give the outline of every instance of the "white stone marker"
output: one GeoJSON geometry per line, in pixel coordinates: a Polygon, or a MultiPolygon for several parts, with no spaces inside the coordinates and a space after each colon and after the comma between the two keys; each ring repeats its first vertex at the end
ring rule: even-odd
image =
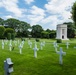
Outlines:
{"type": "Polygon", "coordinates": [[[69,43],[68,41],[66,44],[67,49],[68,49],[70,44],[69,43]]]}
{"type": "Polygon", "coordinates": [[[2,49],[4,49],[4,41],[2,39],[2,49]]]}
{"type": "Polygon", "coordinates": [[[15,46],[17,46],[17,41],[15,39],[14,42],[15,46]]]}
{"type": "Polygon", "coordinates": [[[28,46],[30,44],[30,40],[28,40],[28,46]]]}
{"type": "Polygon", "coordinates": [[[29,43],[30,47],[31,49],[32,47],[32,42],[29,43]]]}
{"type": "Polygon", "coordinates": [[[34,57],[37,58],[37,51],[38,49],[36,43],[34,49],[33,47],[34,53],[34,57]]]}
{"type": "Polygon", "coordinates": [[[5,42],[6,46],[8,42],[8,40],[7,39],[3,41],[5,42]]]}
{"type": "Polygon", "coordinates": [[[10,42],[9,47],[10,52],[12,49],[12,44],[10,42]]]}
{"type": "Polygon", "coordinates": [[[43,41],[43,46],[45,46],[45,41],[43,41]]]}
{"type": "Polygon", "coordinates": [[[58,46],[56,42],[54,44],[55,51],[57,52],[57,48],[58,46]]]}
{"type": "Polygon", "coordinates": [[[23,40],[21,43],[22,48],[23,48],[24,42],[23,40]]]}
{"type": "Polygon", "coordinates": [[[20,41],[18,39],[17,43],[18,41],[18,45],[20,41]]]}
{"type": "Polygon", "coordinates": [[[41,41],[40,46],[41,51],[43,49],[43,45],[44,45],[41,41]]]}
{"type": "Polygon", "coordinates": [[[61,64],[63,64],[62,56],[67,54],[65,53],[67,52],[63,52],[61,47],[60,46],[60,51],[57,51],[57,54],[61,55],[59,57],[59,64],[63,65],[61,64]]]}
{"type": "Polygon", "coordinates": [[[21,44],[19,46],[19,51],[21,55],[22,53],[22,48],[23,48],[21,44]]]}

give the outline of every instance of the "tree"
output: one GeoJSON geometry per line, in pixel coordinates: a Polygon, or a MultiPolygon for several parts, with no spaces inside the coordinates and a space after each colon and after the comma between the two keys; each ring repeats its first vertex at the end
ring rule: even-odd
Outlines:
{"type": "Polygon", "coordinates": [[[36,25],[32,26],[32,31],[31,32],[32,36],[36,38],[40,38],[41,37],[41,33],[43,30],[43,28],[39,25],[36,25]]]}
{"type": "Polygon", "coordinates": [[[42,38],[47,38],[48,40],[49,36],[49,32],[45,31],[40,32],[42,33],[42,38]]]}
{"type": "Polygon", "coordinates": [[[16,29],[20,23],[20,21],[16,19],[12,18],[10,18],[5,21],[5,25],[8,25],[9,29],[10,28],[16,29]]]}
{"type": "Polygon", "coordinates": [[[3,38],[5,30],[4,26],[0,26],[0,38],[3,38]]]}
{"type": "Polygon", "coordinates": [[[20,31],[22,32],[22,36],[23,36],[27,37],[29,33],[28,30],[31,26],[29,26],[31,25],[26,22],[22,21],[20,21],[20,31]]]}
{"type": "Polygon", "coordinates": [[[4,21],[1,17],[0,20],[0,25],[4,25],[4,21]]]}
{"type": "Polygon", "coordinates": [[[66,22],[68,23],[64,23],[62,24],[67,24],[67,37],[70,38],[74,38],[75,36],[75,25],[71,22],[66,22]]]}
{"type": "Polygon", "coordinates": [[[72,7],[72,13],[71,11],[72,15],[72,18],[74,22],[76,28],[76,2],[75,2],[72,7]]]}
{"type": "Polygon", "coordinates": [[[50,34],[50,38],[56,38],[56,31],[55,30],[51,30],[50,34]]]}
{"type": "Polygon", "coordinates": [[[5,32],[4,36],[5,34],[5,37],[9,37],[7,36],[9,35],[13,33],[15,34],[15,33],[14,29],[10,28],[6,28],[5,32]],[[10,33],[10,34],[9,34],[9,33],[10,33]]]}

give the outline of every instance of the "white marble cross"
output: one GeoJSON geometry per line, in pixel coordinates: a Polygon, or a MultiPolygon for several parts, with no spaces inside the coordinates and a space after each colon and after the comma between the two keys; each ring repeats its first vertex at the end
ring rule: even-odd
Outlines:
{"type": "Polygon", "coordinates": [[[30,44],[30,40],[28,40],[28,46],[30,44]]]}
{"type": "Polygon", "coordinates": [[[7,46],[8,41],[6,38],[5,43],[7,46]]]}
{"type": "Polygon", "coordinates": [[[60,47],[60,51],[57,51],[57,54],[61,55],[59,57],[59,64],[61,64],[62,66],[63,62],[62,56],[67,54],[65,53],[67,52],[63,52],[62,47],[60,47]]]}
{"type": "Polygon", "coordinates": [[[12,40],[10,40],[10,43],[12,43],[12,40]]]}
{"type": "Polygon", "coordinates": [[[43,48],[43,43],[41,41],[40,46],[41,51],[43,48]]]}
{"type": "Polygon", "coordinates": [[[4,41],[2,39],[2,49],[4,49],[4,41]]]}
{"type": "Polygon", "coordinates": [[[30,47],[31,49],[32,47],[32,42],[29,43],[30,47]]]}
{"type": "Polygon", "coordinates": [[[37,51],[38,49],[36,43],[34,49],[33,47],[34,53],[34,57],[37,58],[37,51]]]}
{"type": "Polygon", "coordinates": [[[45,46],[45,41],[43,41],[43,46],[45,46]]]}
{"type": "Polygon", "coordinates": [[[18,39],[17,43],[18,41],[18,45],[20,41],[18,39]]]}
{"type": "Polygon", "coordinates": [[[21,55],[22,53],[22,48],[23,48],[21,44],[19,46],[19,51],[21,55]]]}
{"type": "Polygon", "coordinates": [[[21,43],[22,48],[23,48],[24,42],[23,40],[21,43]]]}
{"type": "Polygon", "coordinates": [[[10,52],[12,49],[12,45],[10,41],[9,48],[10,52]]]}
{"type": "Polygon", "coordinates": [[[15,46],[17,46],[17,41],[15,39],[14,42],[15,46]]]}
{"type": "Polygon", "coordinates": [[[57,48],[58,46],[56,42],[54,44],[55,51],[57,52],[57,48]]]}
{"type": "Polygon", "coordinates": [[[68,49],[70,44],[69,43],[68,41],[66,44],[67,49],[68,49]]]}

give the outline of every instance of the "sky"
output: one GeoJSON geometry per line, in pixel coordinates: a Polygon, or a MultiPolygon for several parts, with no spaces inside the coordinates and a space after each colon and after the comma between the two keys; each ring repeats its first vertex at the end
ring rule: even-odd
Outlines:
{"type": "Polygon", "coordinates": [[[47,29],[56,30],[56,25],[61,24],[65,22],[72,22],[71,17],[71,9],[73,4],[76,0],[0,0],[0,17],[4,19],[5,20],[9,18],[14,18],[18,19],[22,21],[24,21],[28,23],[32,26],[38,24],[42,26],[44,28],[42,29],[47,29]]]}

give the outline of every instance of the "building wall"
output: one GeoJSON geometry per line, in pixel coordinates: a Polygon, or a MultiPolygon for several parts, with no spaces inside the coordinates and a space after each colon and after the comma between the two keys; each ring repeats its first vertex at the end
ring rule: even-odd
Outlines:
{"type": "Polygon", "coordinates": [[[57,25],[57,26],[56,39],[58,39],[67,40],[67,25],[64,24],[61,24],[57,25]]]}

